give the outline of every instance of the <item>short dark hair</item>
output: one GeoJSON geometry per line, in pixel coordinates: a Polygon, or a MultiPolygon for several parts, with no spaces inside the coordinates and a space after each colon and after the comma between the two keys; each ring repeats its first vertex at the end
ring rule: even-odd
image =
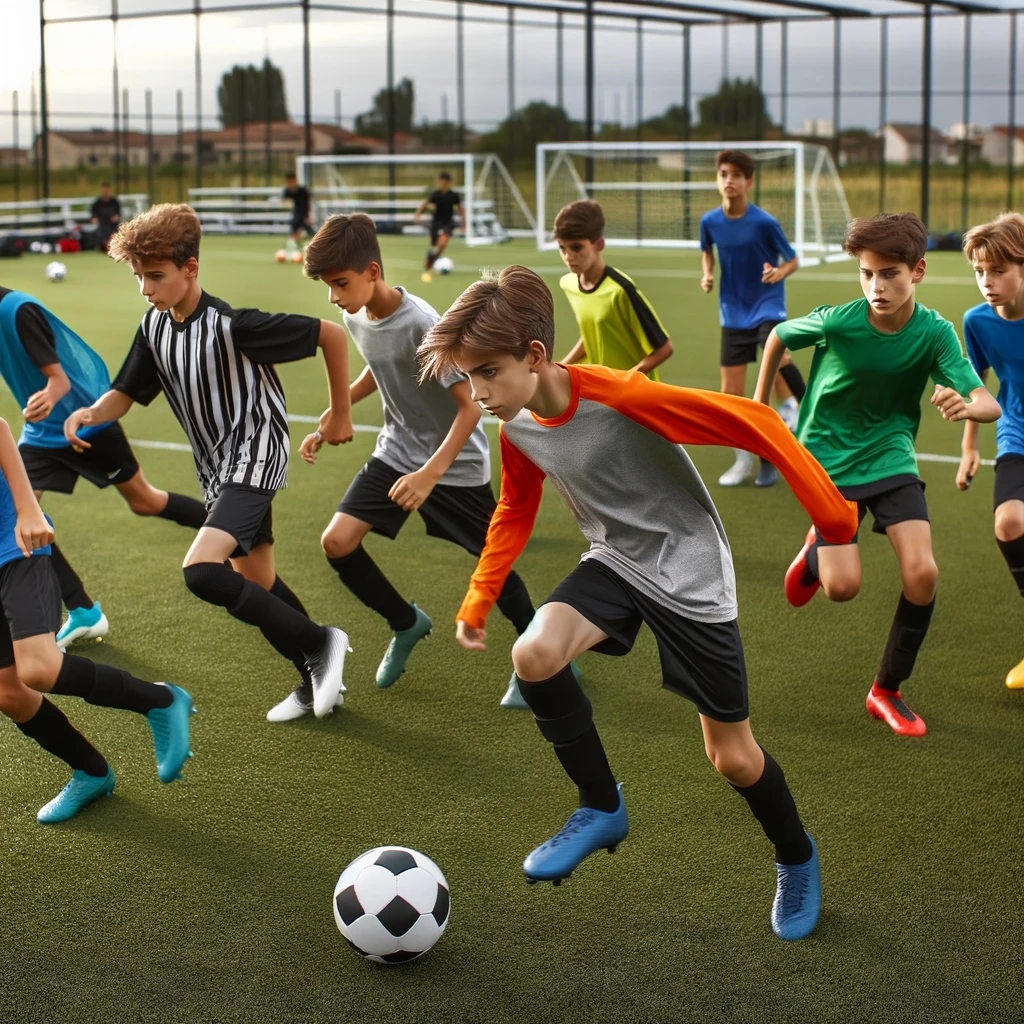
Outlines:
{"type": "Polygon", "coordinates": [[[865,251],[875,252],[893,258],[913,269],[925,255],[928,247],[928,230],[916,214],[906,212],[897,214],[884,213],[868,218],[856,218],[848,224],[843,249],[850,255],[856,257],[865,251]]]}
{"type": "Polygon", "coordinates": [[[304,262],[304,274],[314,280],[319,280],[330,270],[350,270],[356,273],[363,273],[371,263],[377,263],[383,277],[383,266],[379,242],[373,219],[363,212],[349,215],[337,214],[330,216],[316,233],[306,248],[304,262]]]}
{"type": "Polygon", "coordinates": [[[563,207],[556,216],[553,228],[553,236],[556,241],[588,240],[594,242],[603,237],[605,222],[603,211],[599,203],[590,199],[573,201],[563,207]]]}
{"type": "Polygon", "coordinates": [[[112,187],[110,182],[108,181],[104,181],[102,182],[101,183],[101,188],[110,188],[112,187]]]}
{"type": "Polygon", "coordinates": [[[451,181],[452,177],[450,173],[446,171],[442,171],[437,175],[438,179],[441,179],[451,181]]]}
{"type": "Polygon", "coordinates": [[[290,172],[286,174],[286,180],[293,180],[291,179],[297,180],[297,176],[294,172],[290,172]]]}
{"type": "Polygon", "coordinates": [[[716,172],[724,164],[732,164],[742,171],[746,179],[754,178],[755,165],[753,160],[747,153],[738,150],[726,149],[717,152],[715,163],[716,172]]]}

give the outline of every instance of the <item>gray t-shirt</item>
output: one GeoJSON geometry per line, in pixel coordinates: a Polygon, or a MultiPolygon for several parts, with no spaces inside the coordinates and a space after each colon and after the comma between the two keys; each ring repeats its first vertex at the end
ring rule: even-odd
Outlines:
{"type": "MultiPolygon", "coordinates": [[[[371,320],[364,309],[353,315],[344,313],[344,323],[362,357],[372,372],[383,402],[384,424],[373,455],[397,471],[408,473],[419,470],[442,444],[454,421],[458,408],[448,389],[465,377],[456,373],[437,381],[418,383],[417,350],[427,332],[438,322],[440,316],[428,303],[399,288],[403,296],[402,303],[394,313],[380,320],[371,320]]],[[[449,486],[477,486],[490,483],[491,473],[488,441],[482,425],[478,425],[440,482],[449,486]]]]}

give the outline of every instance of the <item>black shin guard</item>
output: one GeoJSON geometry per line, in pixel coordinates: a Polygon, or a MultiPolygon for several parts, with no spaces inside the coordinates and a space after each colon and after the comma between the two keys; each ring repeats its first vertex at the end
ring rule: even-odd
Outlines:
{"type": "Polygon", "coordinates": [[[746,800],[751,811],[774,846],[777,864],[792,865],[805,863],[812,857],[812,848],[801,821],[793,798],[781,768],[762,747],[765,763],[762,775],[753,785],[745,787],[732,786],[746,800]]]}
{"type": "Polygon", "coordinates": [[[791,391],[798,402],[801,402],[806,392],[806,385],[801,372],[795,364],[790,363],[780,368],[779,373],[791,391]]]}
{"type": "Polygon", "coordinates": [[[164,508],[157,516],[184,526],[198,530],[203,526],[207,517],[207,513],[204,504],[196,499],[169,491],[167,503],[164,508]]]}
{"type": "Polygon", "coordinates": [[[329,564],[336,571],[344,585],[365,605],[385,618],[392,630],[397,632],[411,628],[416,623],[416,614],[410,603],[401,596],[379,568],[363,546],[359,545],[356,549],[346,556],[328,559],[329,564]]]}
{"type": "Polygon", "coordinates": [[[51,547],[51,564],[57,576],[63,603],[69,611],[80,608],[92,608],[93,602],[84,589],[84,585],[75,571],[67,561],[58,545],[54,543],[51,547]]]}
{"type": "Polygon", "coordinates": [[[91,776],[101,778],[107,775],[108,764],[99,752],[70,722],[62,711],[44,697],[37,713],[25,723],[15,723],[21,732],[32,739],[41,747],[66,763],[74,770],[80,770],[91,776]]]}
{"type": "Polygon", "coordinates": [[[92,705],[127,710],[142,714],[158,708],[168,707],[173,702],[173,694],[168,687],[137,679],[126,671],[79,656],[65,653],[57,679],[52,690],[54,694],[80,697],[92,705]]]}
{"type": "Polygon", "coordinates": [[[555,753],[566,772],[578,788],[580,805],[607,812],[616,811],[620,803],[617,787],[598,734],[592,720],[592,707],[570,668],[566,666],[552,678],[535,682],[519,680],[520,692],[532,711],[541,733],[554,747],[555,753]]]}
{"type": "MultiPolygon", "coordinates": [[[[264,631],[264,636],[281,655],[293,663],[305,682],[311,682],[311,673],[301,652],[293,643],[289,643],[284,650],[276,644],[277,637],[267,635],[264,631]]],[[[300,613],[308,618],[308,613],[301,601],[280,577],[276,576],[273,585],[270,589],[270,593],[300,613]]]]}
{"type": "Polygon", "coordinates": [[[535,609],[525,584],[520,576],[514,571],[510,571],[496,602],[500,611],[513,625],[518,635],[522,635],[530,625],[535,613],[535,609]]]}
{"type": "Polygon", "coordinates": [[[877,676],[878,685],[885,690],[898,691],[902,683],[910,677],[919,651],[927,633],[934,608],[935,600],[924,606],[914,604],[901,594],[877,676]]]}
{"type": "Polygon", "coordinates": [[[1024,536],[1008,541],[997,540],[997,543],[1010,571],[1014,581],[1020,593],[1024,596],[1024,536]]]}

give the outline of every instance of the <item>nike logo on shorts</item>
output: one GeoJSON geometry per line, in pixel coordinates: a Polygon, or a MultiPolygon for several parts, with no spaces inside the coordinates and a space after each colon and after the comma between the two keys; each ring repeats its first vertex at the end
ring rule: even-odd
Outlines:
{"type": "Polygon", "coordinates": [[[107,473],[106,476],[107,480],[112,480],[121,473],[121,469],[117,469],[111,473],[107,473]]]}

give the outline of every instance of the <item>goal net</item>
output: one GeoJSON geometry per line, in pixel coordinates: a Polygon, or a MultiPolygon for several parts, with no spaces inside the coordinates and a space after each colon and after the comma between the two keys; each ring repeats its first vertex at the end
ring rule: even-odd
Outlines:
{"type": "MultiPolygon", "coordinates": [[[[716,181],[715,157],[723,143],[667,143],[579,143],[538,145],[536,150],[537,238],[539,249],[557,248],[552,235],[553,218],[565,203],[590,197],[601,204],[606,220],[605,237],[609,245],[698,248],[700,217],[720,204],[716,181]]],[[[729,146],[746,152],[755,162],[754,184],[747,198],[776,217],[803,263],[843,259],[842,244],[850,211],[834,162],[825,146],[793,142],[735,142],[729,146]]]]}
{"type": "Polygon", "coordinates": [[[406,154],[400,155],[352,155],[297,157],[297,179],[311,190],[317,219],[321,222],[330,214],[364,212],[373,217],[380,232],[405,233],[426,233],[431,214],[427,211],[419,228],[414,223],[414,215],[421,202],[437,187],[437,174],[446,170],[451,176],[451,188],[460,195],[465,213],[465,241],[471,246],[505,241],[512,237],[535,237],[538,224],[503,162],[494,154],[406,154]]]}

